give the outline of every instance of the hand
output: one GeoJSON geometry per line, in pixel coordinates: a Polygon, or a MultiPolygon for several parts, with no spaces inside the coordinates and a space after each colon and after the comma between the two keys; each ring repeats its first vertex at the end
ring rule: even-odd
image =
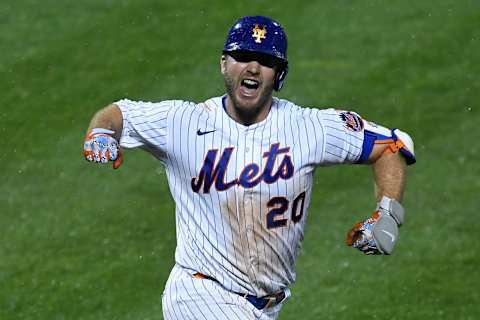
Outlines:
{"type": "Polygon", "coordinates": [[[114,170],[115,169],[119,168],[123,160],[123,159],[117,140],[111,136],[115,133],[111,130],[100,128],[94,128],[88,132],[84,142],[84,156],[87,161],[99,163],[106,163],[109,161],[114,161],[113,166],[114,170]]]}
{"type": "Polygon", "coordinates": [[[381,254],[374,239],[372,230],[380,215],[379,211],[375,211],[371,217],[364,221],[356,223],[348,233],[346,241],[347,245],[358,249],[364,253],[368,255],[375,254],[381,254]]]}
{"type": "Polygon", "coordinates": [[[398,240],[398,227],[403,224],[404,216],[404,210],[400,203],[395,200],[384,196],[379,203],[376,210],[371,217],[362,222],[357,222],[348,233],[346,241],[347,245],[352,246],[358,249],[367,255],[378,254],[391,254],[395,245],[398,240]]]}

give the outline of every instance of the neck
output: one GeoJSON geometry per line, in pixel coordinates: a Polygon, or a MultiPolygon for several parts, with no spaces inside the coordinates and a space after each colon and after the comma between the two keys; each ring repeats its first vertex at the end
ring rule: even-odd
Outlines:
{"type": "Polygon", "coordinates": [[[271,95],[263,104],[258,106],[246,107],[242,107],[236,104],[234,100],[228,94],[225,103],[225,109],[227,113],[232,119],[241,124],[246,126],[254,124],[263,121],[268,115],[270,111],[273,99],[271,95]]]}

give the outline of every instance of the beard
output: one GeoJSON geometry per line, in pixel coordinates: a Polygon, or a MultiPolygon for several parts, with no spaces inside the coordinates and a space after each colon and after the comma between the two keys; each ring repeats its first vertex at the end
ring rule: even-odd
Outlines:
{"type": "Polygon", "coordinates": [[[243,103],[236,98],[235,91],[235,81],[228,73],[224,73],[224,81],[227,94],[230,98],[233,104],[234,109],[237,114],[242,118],[246,119],[255,117],[270,100],[272,96],[273,90],[273,84],[267,87],[259,88],[260,92],[256,102],[252,105],[251,103],[243,103]]]}

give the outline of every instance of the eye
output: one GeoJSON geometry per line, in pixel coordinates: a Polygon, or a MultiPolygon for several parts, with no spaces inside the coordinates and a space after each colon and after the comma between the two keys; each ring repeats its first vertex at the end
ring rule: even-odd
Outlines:
{"type": "Polygon", "coordinates": [[[278,61],[278,59],[274,57],[269,55],[256,52],[242,51],[236,51],[234,52],[230,52],[228,53],[232,58],[238,62],[245,63],[251,62],[252,61],[256,61],[261,65],[269,68],[273,68],[276,66],[281,64],[281,61],[278,61]]]}

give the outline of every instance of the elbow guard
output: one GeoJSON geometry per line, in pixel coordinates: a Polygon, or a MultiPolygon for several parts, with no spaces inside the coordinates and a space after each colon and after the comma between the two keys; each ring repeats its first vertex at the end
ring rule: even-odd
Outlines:
{"type": "Polygon", "coordinates": [[[366,162],[372,151],[375,144],[387,144],[387,147],[384,152],[387,153],[393,153],[400,152],[405,158],[408,165],[414,164],[416,160],[414,152],[414,144],[412,139],[409,134],[398,129],[393,129],[391,130],[368,121],[364,121],[364,139],[362,153],[357,163],[362,163],[366,162]]]}

